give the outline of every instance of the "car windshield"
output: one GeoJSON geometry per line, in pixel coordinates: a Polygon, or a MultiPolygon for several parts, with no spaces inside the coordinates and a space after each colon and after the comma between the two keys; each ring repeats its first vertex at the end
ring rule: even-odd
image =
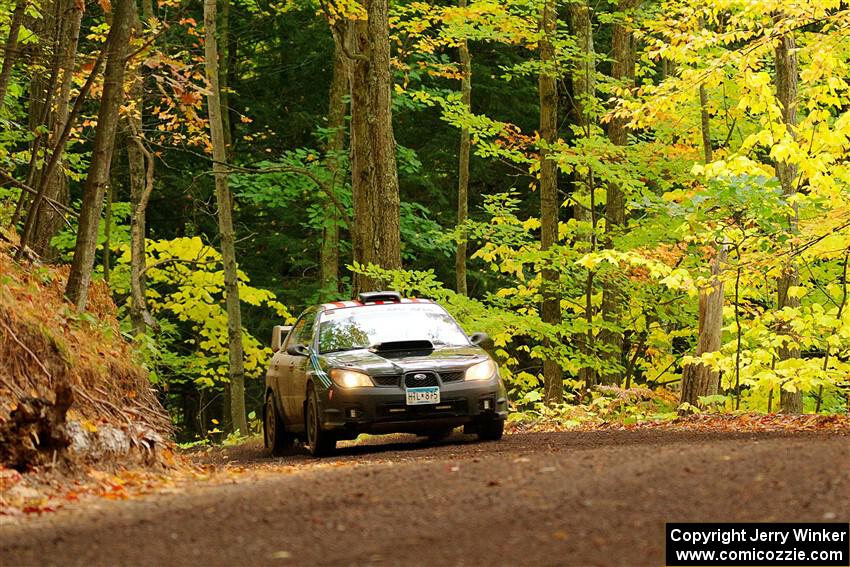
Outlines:
{"type": "Polygon", "coordinates": [[[441,346],[466,346],[470,344],[467,337],[451,316],[440,307],[434,304],[389,304],[338,309],[324,312],[321,316],[319,334],[319,352],[325,353],[365,348],[382,343],[399,341],[426,340],[441,346]]]}

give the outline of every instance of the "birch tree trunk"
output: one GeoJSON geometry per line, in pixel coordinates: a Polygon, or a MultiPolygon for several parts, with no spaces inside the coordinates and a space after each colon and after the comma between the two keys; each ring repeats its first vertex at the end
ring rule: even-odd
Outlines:
{"type": "MultiPolygon", "coordinates": [[[[368,21],[353,21],[355,50],[351,81],[351,158],[354,211],[354,260],[363,265],[370,263],[391,269],[401,268],[400,237],[400,200],[392,119],[391,96],[390,48],[388,29],[388,0],[365,0],[363,4],[367,12],[368,21]]],[[[375,288],[378,283],[363,275],[354,274],[354,293],[375,288]]]]}
{"type": "MultiPolygon", "coordinates": [[[[782,110],[782,118],[790,134],[795,136],[798,72],[795,39],[790,32],[780,38],[779,43],[775,49],[776,91],[782,110]]],[[[794,254],[789,254],[782,276],[777,280],[778,306],[779,311],[786,307],[796,308],[800,306],[799,298],[788,293],[789,289],[799,284],[798,270],[794,254]]],[[[789,198],[796,194],[797,165],[786,162],[776,162],[775,169],[784,195],[789,198]]],[[[782,388],[780,394],[780,408],[783,413],[798,414],[803,412],[803,401],[802,392],[798,390],[792,392],[782,388]]],[[[800,357],[800,350],[798,346],[791,346],[786,342],[779,350],[779,360],[786,360],[800,357]]],[[[794,213],[789,217],[788,231],[793,234],[797,232],[797,206],[793,206],[794,213]]],[[[781,323],[777,332],[787,336],[787,341],[794,341],[788,323],[781,323]]]]}
{"type": "MultiPolygon", "coordinates": [[[[540,23],[542,33],[539,43],[540,57],[542,65],[538,81],[540,112],[540,136],[542,143],[539,153],[540,165],[541,239],[541,249],[544,253],[557,244],[560,201],[558,195],[557,163],[551,158],[551,151],[547,146],[557,141],[558,96],[555,51],[551,40],[556,32],[557,19],[554,0],[547,0],[544,5],[540,23]]],[[[557,269],[548,268],[542,271],[542,297],[541,320],[556,327],[561,321],[559,282],[559,273],[557,269]]],[[[550,356],[544,359],[543,369],[544,385],[544,400],[547,405],[557,405],[563,401],[563,373],[559,362],[550,356]]],[[[548,336],[544,341],[544,347],[553,348],[559,341],[548,336]]],[[[548,261],[546,265],[551,266],[555,263],[548,261]]]]}
{"type": "Polygon", "coordinates": [[[109,48],[104,76],[104,82],[98,117],[98,123],[89,171],[84,187],[77,237],[73,260],[65,293],[81,312],[85,309],[96,253],[98,230],[105,192],[109,179],[111,161],[119,118],[119,112],[123,97],[123,83],[132,23],[132,0],[117,0],[112,4],[113,18],[107,41],[109,48]]]}
{"type": "MultiPolygon", "coordinates": [[[[470,135],[468,127],[461,129],[458,163],[458,186],[457,223],[460,227],[465,223],[468,217],[468,205],[470,148],[470,135]]],[[[471,73],[471,59],[467,40],[464,36],[460,41],[459,48],[459,58],[461,74],[461,102],[467,111],[471,111],[471,94],[472,90],[471,73]]],[[[457,292],[464,295],[468,295],[467,276],[467,239],[464,231],[457,245],[455,266],[456,270],[456,288],[457,292]]],[[[467,6],[467,0],[459,0],[459,7],[464,10],[467,6]]]]}
{"type": "Polygon", "coordinates": [[[210,86],[208,97],[209,118],[213,155],[213,169],[215,180],[222,259],[224,270],[226,308],[228,319],[229,378],[230,390],[230,414],[234,430],[244,435],[248,433],[244,391],[244,370],[241,315],[235,252],[235,240],[232,216],[232,197],[229,191],[225,141],[223,128],[218,71],[218,54],[216,34],[216,0],[204,0],[205,52],[206,75],[210,86]]]}

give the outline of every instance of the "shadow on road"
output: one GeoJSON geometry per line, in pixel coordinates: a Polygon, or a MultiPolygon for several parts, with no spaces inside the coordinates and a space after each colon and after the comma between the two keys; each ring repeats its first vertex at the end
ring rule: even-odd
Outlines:
{"type": "MultiPolygon", "coordinates": [[[[226,447],[215,447],[191,451],[188,456],[199,464],[252,466],[265,464],[295,465],[319,462],[328,463],[353,461],[364,462],[428,460],[458,456],[486,456],[504,453],[582,451],[609,447],[667,445],[673,443],[689,444],[705,441],[732,441],[750,443],[788,436],[786,432],[704,432],[659,430],[613,430],[535,433],[518,433],[506,436],[499,442],[479,442],[475,435],[465,435],[457,432],[449,438],[438,442],[408,434],[377,436],[362,436],[355,441],[340,442],[335,456],[319,459],[314,458],[299,444],[288,454],[279,457],[271,455],[263,446],[262,439],[254,438],[238,445],[226,447]]],[[[817,436],[824,434],[795,432],[794,436],[808,435],[817,436]]]]}

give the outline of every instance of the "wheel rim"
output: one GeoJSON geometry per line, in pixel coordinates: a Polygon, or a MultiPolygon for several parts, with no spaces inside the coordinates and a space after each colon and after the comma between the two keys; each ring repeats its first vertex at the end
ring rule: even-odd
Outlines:
{"type": "Polygon", "coordinates": [[[269,444],[272,448],[274,446],[276,433],[275,426],[275,412],[273,400],[270,396],[267,401],[266,420],[266,433],[269,444]]]}

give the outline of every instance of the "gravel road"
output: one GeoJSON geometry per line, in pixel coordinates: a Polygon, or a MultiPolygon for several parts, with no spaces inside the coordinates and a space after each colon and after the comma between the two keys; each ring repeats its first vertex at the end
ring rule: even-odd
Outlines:
{"type": "Polygon", "coordinates": [[[665,521],[717,522],[850,521],[850,436],[830,434],[737,434],[645,430],[511,434],[498,443],[481,443],[459,434],[436,446],[409,436],[344,448],[337,457],[319,462],[301,453],[273,461],[254,443],[199,458],[267,470],[283,464],[281,474],[247,475],[251,482],[197,485],[179,493],[122,502],[107,502],[0,526],[0,566],[57,565],[223,565],[540,565],[663,566],[665,521]]]}

